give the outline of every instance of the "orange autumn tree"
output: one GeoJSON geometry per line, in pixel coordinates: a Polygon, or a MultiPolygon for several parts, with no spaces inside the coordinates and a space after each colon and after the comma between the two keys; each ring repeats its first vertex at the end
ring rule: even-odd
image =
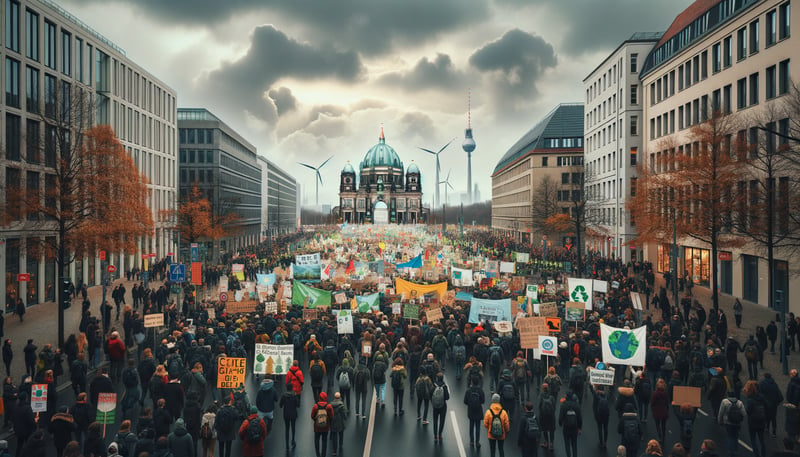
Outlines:
{"type": "Polygon", "coordinates": [[[234,226],[239,219],[238,214],[223,209],[215,210],[210,202],[199,188],[195,182],[189,194],[180,201],[177,209],[162,212],[162,218],[167,221],[172,221],[180,234],[181,242],[192,243],[205,240],[216,240],[234,234],[236,230],[234,226]]]}
{"type": "MultiPolygon", "coordinates": [[[[55,257],[58,278],[64,278],[69,265],[79,255],[93,254],[99,250],[133,253],[139,239],[152,233],[154,225],[151,211],[147,204],[150,193],[147,179],[138,169],[109,126],[101,125],[83,130],[78,120],[67,115],[45,117],[46,126],[58,127],[52,129],[53,134],[44,144],[45,153],[54,155],[55,166],[51,172],[46,172],[44,189],[28,186],[10,187],[7,191],[3,225],[22,227],[31,231],[57,235],[41,237],[41,248],[55,257]]],[[[58,317],[58,343],[63,343],[64,332],[62,287],[57,289],[58,317]]]]}
{"type": "MultiPolygon", "coordinates": [[[[737,188],[744,179],[744,168],[740,158],[740,144],[733,139],[739,127],[734,116],[716,111],[707,120],[692,127],[687,136],[680,138],[674,136],[668,137],[657,146],[659,150],[649,164],[639,166],[634,196],[628,201],[628,209],[632,214],[639,234],[636,241],[640,243],[653,242],[670,243],[674,229],[678,238],[689,238],[710,245],[711,259],[717,259],[719,249],[744,245],[744,241],[733,232],[733,220],[746,204],[746,197],[737,192],[737,188]]],[[[711,267],[711,289],[714,308],[718,308],[718,270],[711,267]]]]}

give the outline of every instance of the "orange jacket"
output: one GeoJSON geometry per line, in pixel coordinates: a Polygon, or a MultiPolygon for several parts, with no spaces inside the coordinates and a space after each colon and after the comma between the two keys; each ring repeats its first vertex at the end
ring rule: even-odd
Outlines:
{"type": "Polygon", "coordinates": [[[488,439],[492,440],[496,439],[488,432],[491,430],[491,423],[493,419],[493,415],[499,415],[502,423],[503,435],[500,439],[504,441],[510,429],[510,421],[507,413],[499,403],[492,403],[486,412],[484,418],[484,427],[487,429],[488,439]]]}

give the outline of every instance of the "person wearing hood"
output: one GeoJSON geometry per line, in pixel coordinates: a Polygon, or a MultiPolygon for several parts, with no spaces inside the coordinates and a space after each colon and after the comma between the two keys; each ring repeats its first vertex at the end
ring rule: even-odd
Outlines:
{"type": "Polygon", "coordinates": [[[582,428],[582,416],[579,397],[574,392],[568,392],[561,406],[559,413],[559,424],[562,428],[566,450],[567,457],[577,457],[577,438],[582,428]]]}
{"type": "Polygon", "coordinates": [[[173,457],[169,449],[169,444],[167,436],[163,436],[158,438],[155,442],[154,450],[150,457],[173,457]]]}
{"type": "Polygon", "coordinates": [[[635,412],[638,408],[637,402],[634,393],[634,389],[631,384],[631,380],[625,379],[622,386],[618,387],[618,394],[615,405],[616,410],[620,419],[625,411],[627,403],[628,404],[632,405],[635,412]]]}
{"type": "Polygon", "coordinates": [[[272,425],[274,418],[274,410],[277,397],[274,387],[274,381],[271,379],[264,379],[261,383],[256,398],[256,404],[259,416],[262,419],[266,422],[267,430],[272,430],[272,425]]]}
{"type": "Polygon", "coordinates": [[[349,411],[351,404],[350,399],[350,395],[354,379],[354,371],[351,362],[352,358],[343,357],[341,363],[336,369],[335,376],[344,403],[347,407],[349,411]]]}
{"type": "Polygon", "coordinates": [[[183,411],[183,417],[185,421],[185,425],[188,433],[192,436],[193,440],[197,442],[199,438],[202,416],[204,412],[195,392],[190,392],[187,396],[185,405],[183,411]]]}
{"type": "Polygon", "coordinates": [[[637,456],[643,432],[642,426],[634,405],[630,404],[625,404],[623,413],[618,425],[618,432],[621,436],[621,443],[625,446],[627,455],[632,456],[637,456]]]}
{"type": "Polygon", "coordinates": [[[17,440],[18,449],[22,448],[26,440],[33,434],[36,429],[36,422],[34,414],[31,408],[31,404],[29,400],[28,394],[24,392],[20,392],[18,396],[18,402],[14,410],[13,424],[14,430],[17,440]]]}
{"type": "Polygon", "coordinates": [[[490,453],[491,457],[495,457],[496,451],[498,448],[500,457],[504,457],[504,451],[503,446],[506,436],[510,430],[510,420],[508,414],[503,408],[501,404],[501,399],[499,394],[496,393],[492,395],[492,402],[489,408],[484,415],[484,427],[488,432],[488,438],[490,446],[490,453]],[[499,419],[499,424],[496,423],[499,419]]]}
{"type": "Polygon", "coordinates": [[[538,453],[539,441],[541,437],[541,430],[538,422],[538,418],[535,416],[533,403],[529,401],[524,404],[524,414],[522,424],[519,430],[517,445],[521,450],[523,457],[537,457],[538,453]]]}
{"type": "Polygon", "coordinates": [[[259,415],[257,406],[252,406],[249,411],[249,415],[242,423],[239,428],[238,433],[239,437],[242,441],[242,448],[241,452],[243,457],[260,457],[264,455],[264,442],[267,432],[267,427],[265,423],[259,415]]]}
{"type": "Polygon", "coordinates": [[[104,441],[103,434],[103,425],[97,422],[92,422],[89,427],[87,434],[87,438],[83,450],[86,457],[107,457],[107,448],[104,441]]]}
{"type": "Polygon", "coordinates": [[[717,415],[717,421],[719,425],[724,425],[727,437],[727,450],[731,456],[737,455],[739,444],[739,434],[742,423],[746,420],[747,412],[744,403],[736,397],[736,392],[732,391],[728,391],[728,396],[722,400],[717,415]]]}
{"type": "Polygon", "coordinates": [[[185,404],[185,392],[182,384],[175,374],[169,374],[170,380],[164,387],[164,398],[166,401],[166,407],[172,416],[173,420],[181,417],[182,412],[185,404]]]}
{"type": "Polygon", "coordinates": [[[285,384],[287,388],[293,390],[297,398],[298,406],[299,407],[300,398],[301,396],[304,383],[304,379],[302,371],[299,366],[299,360],[294,360],[292,365],[287,373],[285,377],[285,384]]]}
{"type": "MultiPolygon", "coordinates": [[[[119,445],[115,442],[113,442],[108,445],[107,451],[108,457],[125,457],[127,456],[123,456],[118,452],[120,452],[119,445]]],[[[57,454],[60,455],[62,454],[57,454]]]]}
{"type": "Polygon", "coordinates": [[[75,437],[79,444],[83,444],[90,423],[92,422],[90,405],[87,402],[87,396],[85,392],[81,392],[77,397],[75,404],[69,409],[73,417],[76,426],[75,437]]]}
{"type": "Polygon", "coordinates": [[[401,358],[397,356],[393,363],[390,376],[393,395],[394,415],[396,416],[404,414],[403,404],[404,394],[404,390],[406,383],[407,375],[407,371],[401,358]]]}
{"type": "Polygon", "coordinates": [[[767,403],[767,420],[765,425],[767,429],[771,429],[771,433],[772,437],[776,437],[777,419],[777,413],[778,407],[783,402],[784,398],[777,384],[771,374],[772,373],[764,373],[763,378],[758,384],[757,389],[765,399],[767,403]]]}
{"type": "Polygon", "coordinates": [[[311,411],[311,418],[314,423],[315,445],[316,457],[324,457],[327,452],[327,447],[328,435],[334,416],[333,408],[327,401],[327,395],[324,391],[319,394],[319,401],[314,404],[311,411]]]}
{"type": "Polygon", "coordinates": [[[442,432],[444,428],[447,410],[447,402],[450,398],[449,388],[445,383],[443,373],[440,372],[436,374],[431,397],[431,403],[433,407],[433,423],[434,441],[442,442],[442,432]]]}
{"type": "Polygon", "coordinates": [[[717,457],[718,455],[716,448],[716,443],[710,439],[706,439],[701,443],[700,457],[717,457]]]}
{"type": "Polygon", "coordinates": [[[3,416],[4,418],[4,428],[9,428],[12,424],[12,420],[14,416],[14,410],[17,400],[18,392],[17,388],[13,383],[11,376],[7,376],[3,384],[3,392],[2,396],[5,409],[3,416]]]}
{"type": "Polygon", "coordinates": [[[283,410],[283,414],[285,434],[285,445],[287,452],[295,447],[295,438],[296,422],[298,417],[299,397],[293,389],[286,389],[280,398],[279,405],[283,410]],[[290,439],[290,433],[291,435],[291,442],[290,439]]]}
{"type": "Polygon", "coordinates": [[[333,419],[331,425],[331,444],[333,448],[332,456],[343,455],[343,435],[349,416],[349,412],[346,406],[342,401],[340,392],[336,392],[334,395],[334,400],[329,404],[333,409],[333,419]]]}
{"type": "Polygon", "coordinates": [[[502,406],[508,412],[510,416],[514,416],[514,410],[516,401],[516,391],[514,382],[512,378],[512,371],[506,368],[502,370],[500,379],[497,383],[497,388],[496,392],[500,393],[502,406]]]}
{"type": "Polygon", "coordinates": [[[50,431],[53,436],[53,440],[57,456],[61,456],[67,443],[72,440],[74,434],[77,429],[75,423],[74,418],[70,415],[67,406],[61,406],[56,414],[51,417],[50,431]]]}
{"type": "Polygon", "coordinates": [[[539,424],[544,436],[544,441],[542,446],[551,451],[554,451],[554,436],[556,424],[556,410],[557,400],[550,391],[550,387],[546,382],[542,384],[538,407],[539,413],[539,424]]]}

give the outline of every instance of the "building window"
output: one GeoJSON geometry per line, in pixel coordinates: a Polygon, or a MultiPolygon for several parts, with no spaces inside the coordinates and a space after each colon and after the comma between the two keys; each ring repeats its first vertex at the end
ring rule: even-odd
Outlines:
{"type": "Polygon", "coordinates": [[[692,84],[692,64],[691,60],[689,60],[684,64],[685,72],[685,86],[689,88],[692,84]]]}
{"type": "Polygon", "coordinates": [[[45,65],[53,69],[56,69],[56,25],[48,21],[45,21],[45,26],[44,30],[45,34],[44,39],[44,61],[45,65]]]}
{"type": "Polygon", "coordinates": [[[630,135],[634,136],[638,136],[638,116],[631,116],[630,121],[630,135]]]}
{"type": "Polygon", "coordinates": [[[728,35],[723,41],[723,49],[724,67],[727,68],[732,65],[732,37],[728,35]]]}
{"type": "Polygon", "coordinates": [[[46,125],[45,130],[45,141],[44,145],[45,157],[45,162],[46,166],[54,168],[56,164],[57,160],[57,130],[54,126],[46,125]]]}
{"type": "Polygon", "coordinates": [[[570,174],[568,173],[561,173],[561,183],[565,185],[568,184],[569,184],[569,178],[570,174]]]}
{"type": "Polygon", "coordinates": [[[85,83],[84,76],[84,57],[83,40],[76,37],[75,41],[76,67],[76,75],[79,82],[85,83]]]}
{"type": "Polygon", "coordinates": [[[632,177],[631,179],[630,177],[630,197],[635,197],[636,195],[637,182],[637,178],[636,177],[632,177]]]}
{"type": "Polygon", "coordinates": [[[778,30],[778,34],[780,41],[790,36],[790,2],[787,2],[780,5],[779,8],[778,21],[779,19],[778,30]]]}
{"type": "Polygon", "coordinates": [[[750,23],[750,53],[751,55],[758,52],[759,48],[759,20],[757,19],[750,23]]]}
{"type": "Polygon", "coordinates": [[[790,88],[790,59],[785,60],[780,62],[779,65],[778,86],[779,94],[783,95],[789,92],[790,88]]]}
{"type": "Polygon", "coordinates": [[[638,147],[631,147],[630,152],[630,166],[636,166],[637,164],[638,147]]]}
{"type": "Polygon", "coordinates": [[[72,57],[72,39],[71,35],[67,32],[62,30],[61,36],[62,38],[62,51],[61,58],[62,63],[61,66],[62,71],[65,75],[69,76],[71,75],[72,57]]]}
{"type": "Polygon", "coordinates": [[[5,17],[5,44],[7,48],[15,52],[19,52],[19,11],[20,5],[17,0],[6,0],[5,17]]]}
{"type": "Polygon", "coordinates": [[[737,81],[737,109],[744,109],[747,105],[747,82],[746,78],[742,78],[737,81]]]}
{"type": "Polygon", "coordinates": [[[635,53],[630,55],[630,72],[633,73],[637,73],[638,71],[638,54],[635,53]]]}
{"type": "Polygon", "coordinates": [[[20,106],[19,81],[19,61],[6,57],[5,74],[5,101],[6,105],[17,108],[21,107],[20,106]]]}
{"type": "Polygon", "coordinates": [[[678,78],[678,91],[683,90],[684,86],[684,69],[682,65],[678,67],[677,80],[678,78]]]}
{"type": "Polygon", "coordinates": [[[703,51],[701,54],[700,58],[701,64],[701,77],[704,81],[708,76],[708,55],[707,51],[703,51]]]}
{"type": "Polygon", "coordinates": [[[630,88],[630,102],[633,106],[638,104],[638,85],[631,85],[630,88]]]}
{"type": "Polygon", "coordinates": [[[771,66],[766,68],[765,75],[765,89],[766,99],[773,99],[776,95],[776,65],[771,66]]]}
{"type": "Polygon", "coordinates": [[[777,39],[777,11],[773,9],[766,14],[766,46],[768,47],[776,43],[777,39]]]}
{"type": "Polygon", "coordinates": [[[20,159],[21,135],[21,117],[7,113],[6,116],[6,139],[5,143],[6,151],[6,160],[19,161],[20,159]]]}
{"type": "Polygon", "coordinates": [[[547,167],[548,165],[548,158],[547,156],[543,156],[541,159],[541,166],[543,167],[547,167]]]}
{"type": "Polygon", "coordinates": [[[716,73],[721,71],[722,58],[721,49],[721,43],[717,43],[712,46],[712,73],[716,73]]]}
{"type": "Polygon", "coordinates": [[[746,58],[747,54],[747,27],[743,27],[737,31],[737,60],[742,60],[746,58]]]}
{"type": "Polygon", "coordinates": [[[39,15],[30,10],[26,10],[26,56],[32,60],[39,61],[39,15]]]}
{"type": "Polygon", "coordinates": [[[723,113],[727,114],[731,113],[732,107],[732,85],[729,84],[723,87],[723,103],[722,110],[723,108],[723,113]]]}
{"type": "Polygon", "coordinates": [[[29,113],[40,113],[40,90],[39,73],[38,69],[28,66],[26,69],[26,108],[29,113]]]}
{"type": "MultiPolygon", "coordinates": [[[[37,172],[28,171],[26,177],[26,198],[31,199],[35,197],[37,201],[40,196],[39,187],[39,173],[37,172]]],[[[28,212],[27,219],[30,221],[38,220],[39,213],[28,212]]]]}
{"type": "Polygon", "coordinates": [[[41,164],[40,143],[40,125],[38,121],[29,119],[26,122],[26,159],[29,164],[41,164]]]}
{"type": "Polygon", "coordinates": [[[719,112],[721,108],[720,104],[721,102],[721,93],[720,89],[719,89],[712,91],[712,103],[711,108],[713,113],[719,112]]]}
{"type": "Polygon", "coordinates": [[[52,118],[56,115],[57,89],[57,81],[55,77],[49,74],[45,74],[45,83],[44,87],[45,103],[45,116],[52,118]]]}
{"type": "Polygon", "coordinates": [[[750,105],[758,104],[759,100],[758,83],[759,77],[759,73],[754,73],[749,76],[749,81],[750,85],[749,89],[750,93],[750,105]]]}

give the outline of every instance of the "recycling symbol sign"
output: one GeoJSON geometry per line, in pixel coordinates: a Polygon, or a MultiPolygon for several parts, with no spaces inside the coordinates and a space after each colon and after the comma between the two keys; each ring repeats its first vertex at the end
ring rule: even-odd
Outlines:
{"type": "Polygon", "coordinates": [[[584,302],[584,303],[588,301],[589,297],[583,285],[577,285],[572,291],[570,295],[573,301],[580,302],[584,302]]]}

